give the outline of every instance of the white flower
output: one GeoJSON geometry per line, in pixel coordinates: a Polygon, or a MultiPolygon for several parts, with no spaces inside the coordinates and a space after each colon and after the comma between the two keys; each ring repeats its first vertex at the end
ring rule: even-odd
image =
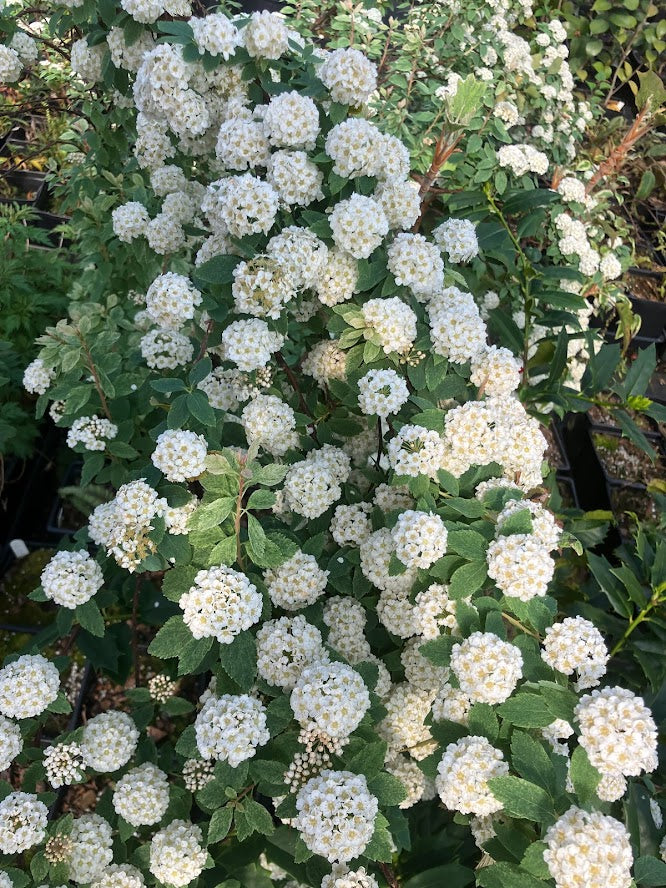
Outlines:
{"type": "Polygon", "coordinates": [[[11,718],[24,719],[40,715],[57,698],[60,682],[58,669],[40,654],[35,655],[24,655],[0,669],[0,714],[11,718]]]}
{"type": "Polygon", "coordinates": [[[23,742],[21,732],[19,726],[0,714],[0,772],[9,768],[13,760],[19,755],[23,748],[23,742]]]}
{"type": "Polygon", "coordinates": [[[599,684],[599,680],[605,673],[609,654],[602,635],[590,621],[578,616],[572,618],[568,618],[547,628],[541,656],[548,665],[564,674],[571,675],[574,671],[578,672],[579,678],[576,684],[577,689],[589,688],[599,684]]]}
{"type": "Polygon", "coordinates": [[[261,369],[269,363],[272,354],[280,349],[284,341],[284,335],[272,332],[263,320],[253,318],[249,320],[234,321],[226,327],[222,334],[222,346],[226,358],[234,363],[240,370],[249,371],[261,369]]]}
{"type": "Polygon", "coordinates": [[[195,309],[202,301],[201,293],[192,285],[188,278],[176,273],[168,272],[157,277],[149,287],[146,296],[146,310],[155,323],[165,328],[177,330],[187,321],[194,317],[195,309]]]}
{"type": "Polygon", "coordinates": [[[653,771],[657,766],[657,735],[656,726],[649,709],[641,698],[633,694],[630,690],[618,687],[609,687],[581,697],[573,715],[579,724],[581,733],[579,743],[585,749],[592,764],[603,775],[634,776],[653,771]]]}
{"type": "Polygon", "coordinates": [[[444,265],[438,247],[427,241],[422,235],[402,232],[396,235],[387,252],[387,262],[389,271],[393,274],[397,284],[408,287],[421,301],[429,298],[443,286],[444,265]]]}
{"type": "Polygon", "coordinates": [[[262,596],[244,574],[223,565],[199,571],[195,576],[194,585],[179,599],[179,605],[184,613],[184,621],[195,638],[215,637],[221,644],[230,644],[238,634],[254,625],[260,618],[263,606],[262,596]]]}
{"type": "Polygon", "coordinates": [[[143,204],[137,201],[130,201],[112,210],[112,223],[114,234],[122,241],[128,243],[141,236],[145,235],[147,227],[150,221],[150,217],[146,208],[143,204]]]}
{"type": "Polygon", "coordinates": [[[448,809],[467,814],[483,816],[502,810],[502,803],[497,800],[488,786],[488,779],[508,774],[509,766],[500,750],[493,747],[485,737],[469,736],[448,745],[437,769],[436,787],[441,800],[448,809]]]}
{"type": "Polygon", "coordinates": [[[31,362],[25,369],[23,379],[23,385],[28,393],[41,395],[46,393],[56,375],[55,370],[47,367],[42,360],[38,358],[31,362]]]}
{"type": "Polygon", "coordinates": [[[362,53],[354,49],[336,49],[328,55],[318,71],[318,76],[329,91],[331,97],[334,102],[355,106],[364,104],[377,86],[377,77],[376,66],[362,53]]]}
{"type": "Polygon", "coordinates": [[[332,862],[346,862],[361,855],[367,846],[373,834],[378,807],[377,799],[369,792],[365,777],[345,771],[323,770],[320,775],[310,779],[298,793],[296,801],[298,815],[294,823],[307,847],[313,852],[332,862]]]}
{"type": "Polygon", "coordinates": [[[334,242],[339,249],[357,259],[368,258],[375,249],[379,246],[389,230],[388,221],[380,204],[372,198],[355,192],[351,197],[335,204],[329,218],[334,242]]]}
{"type": "Polygon", "coordinates": [[[158,436],[155,449],[151,456],[151,461],[165,476],[169,481],[180,482],[196,478],[205,471],[205,462],[207,454],[207,445],[206,440],[203,436],[184,429],[167,429],[158,436]]]}
{"type": "Polygon", "coordinates": [[[309,150],[313,150],[320,129],[318,108],[313,100],[307,96],[302,96],[296,91],[281,93],[271,98],[264,115],[263,121],[269,141],[275,147],[309,150]]]}
{"type": "Polygon", "coordinates": [[[503,703],[512,694],[522,675],[523,659],[520,650],[514,645],[504,641],[494,634],[477,631],[460,643],[453,646],[451,657],[451,668],[458,680],[460,689],[474,702],[483,702],[491,704],[503,703]]]}
{"type": "Polygon", "coordinates": [[[489,544],[487,551],[488,574],[496,583],[498,587],[506,596],[518,598],[522,601],[528,601],[535,597],[545,596],[550,582],[554,574],[555,565],[548,548],[531,534],[515,534],[508,536],[502,536],[489,544]]]}
{"type": "Polygon", "coordinates": [[[433,513],[428,513],[411,510],[407,510],[399,515],[397,522],[391,531],[397,557],[408,567],[422,568],[426,569],[446,553],[447,541],[447,530],[441,518],[433,513]]]}
{"type": "Polygon", "coordinates": [[[151,369],[174,369],[179,366],[183,366],[191,361],[194,353],[194,348],[189,338],[185,335],[175,330],[158,327],[145,334],[140,341],[141,355],[151,369]]]}
{"type": "Polygon", "coordinates": [[[519,387],[522,377],[522,363],[507,348],[490,345],[479,352],[472,358],[471,367],[470,381],[480,389],[488,396],[503,396],[511,393],[519,387]]]}
{"type": "Polygon", "coordinates": [[[271,59],[277,59],[288,50],[289,32],[280,14],[263,11],[253,13],[249,22],[241,32],[244,44],[250,56],[271,59]]]}
{"type": "Polygon", "coordinates": [[[257,669],[260,676],[271,685],[288,689],[293,688],[306,666],[327,660],[327,654],[323,646],[321,633],[301,615],[286,617],[265,622],[257,633],[257,669]]]}
{"type": "Polygon", "coordinates": [[[435,240],[442,251],[447,255],[449,262],[456,263],[465,263],[477,256],[479,251],[478,242],[474,225],[470,220],[464,219],[449,218],[434,229],[432,233],[435,240]]]}
{"type": "Polygon", "coordinates": [[[18,854],[40,843],[46,835],[47,818],[48,810],[45,804],[37,799],[36,795],[23,792],[12,792],[0,801],[0,852],[11,855],[18,854]]]}
{"type": "Polygon", "coordinates": [[[325,591],[329,573],[319,568],[315,556],[298,551],[278,567],[267,570],[263,576],[272,602],[277,606],[292,611],[298,610],[315,602],[325,591]]]}
{"type": "Polygon", "coordinates": [[[629,835],[624,825],[612,817],[598,812],[588,812],[574,806],[568,809],[545,833],[544,840],[548,846],[543,855],[551,876],[555,880],[556,888],[579,888],[580,884],[611,886],[615,888],[628,888],[632,884],[631,869],[633,858],[629,835]],[[581,883],[581,874],[586,874],[585,881],[581,883]]]}
{"type": "Polygon", "coordinates": [[[358,382],[359,394],[358,403],[363,413],[386,418],[390,414],[397,413],[409,398],[409,390],[405,381],[397,372],[391,369],[369,370],[358,382]]]}
{"type": "Polygon", "coordinates": [[[246,694],[236,696],[225,694],[218,697],[213,697],[206,702],[195,720],[196,741],[199,752],[204,759],[213,759],[227,761],[233,768],[255,755],[257,747],[266,744],[270,738],[270,734],[266,727],[266,710],[259,700],[246,694]]]}
{"type": "Polygon", "coordinates": [[[169,787],[167,775],[152,763],[148,762],[130,770],[117,782],[112,800],[115,811],[126,821],[136,827],[158,823],[164,815],[169,804],[169,787]]]}
{"type": "Polygon", "coordinates": [[[170,824],[155,834],[151,840],[149,870],[160,883],[180,888],[188,884],[199,876],[205,865],[207,853],[202,843],[203,839],[201,829],[188,821],[174,819],[170,824]]]}
{"type": "Polygon", "coordinates": [[[351,667],[339,662],[315,663],[304,668],[291,694],[290,704],[296,718],[305,728],[314,723],[319,730],[334,738],[346,738],[357,728],[370,705],[369,694],[361,676],[351,667]]]}
{"type": "Polygon", "coordinates": [[[100,567],[85,550],[57,552],[43,570],[41,576],[41,583],[47,597],[62,606],[73,609],[91,599],[103,585],[104,578],[100,567]]]}
{"type": "Polygon", "coordinates": [[[207,52],[214,56],[221,56],[226,61],[235,51],[241,40],[238,30],[232,22],[224,15],[220,13],[209,13],[203,18],[191,18],[188,23],[192,29],[195,42],[201,53],[207,52]]]}
{"type": "Polygon", "coordinates": [[[118,433],[118,426],[107,419],[96,415],[79,417],[73,423],[67,434],[67,445],[72,449],[81,444],[87,451],[105,451],[107,441],[114,439],[118,433]]]}
{"type": "Polygon", "coordinates": [[[139,739],[139,733],[132,718],[124,712],[113,710],[101,713],[89,720],[84,727],[80,744],[84,763],[89,767],[101,773],[115,771],[127,764],[134,753],[139,739]]]}
{"type": "Polygon", "coordinates": [[[70,836],[73,843],[73,847],[68,860],[69,870],[69,878],[77,883],[88,884],[101,877],[105,869],[113,861],[112,840],[112,829],[109,823],[98,814],[85,814],[74,820],[70,836]]]}
{"type": "Polygon", "coordinates": [[[76,742],[69,744],[58,744],[47,748],[44,753],[43,763],[47,779],[53,788],[57,788],[79,782],[84,779],[85,771],[81,748],[76,742]]]}
{"type": "Polygon", "coordinates": [[[378,337],[381,346],[386,354],[393,352],[403,353],[408,351],[416,338],[416,316],[412,309],[397,297],[371,299],[364,303],[362,310],[363,317],[368,325],[378,337]]]}
{"type": "Polygon", "coordinates": [[[110,864],[102,873],[91,885],[91,888],[143,888],[145,882],[142,874],[137,868],[129,864],[110,864]]]}

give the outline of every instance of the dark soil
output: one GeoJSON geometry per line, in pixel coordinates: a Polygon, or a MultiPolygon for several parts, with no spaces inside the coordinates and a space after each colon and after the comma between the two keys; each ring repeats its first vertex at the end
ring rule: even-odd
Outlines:
{"type": "Polygon", "coordinates": [[[635,513],[640,521],[657,521],[659,517],[659,512],[653,500],[646,492],[624,487],[617,487],[610,490],[611,505],[619,528],[624,535],[628,536],[635,527],[635,522],[626,512],[635,513]]]}
{"type": "Polygon", "coordinates": [[[654,463],[647,454],[626,438],[614,435],[607,435],[597,432],[592,432],[592,439],[597,454],[607,475],[612,478],[634,483],[648,484],[653,481],[666,479],[666,467],[664,463],[663,454],[659,453],[654,463]]]}

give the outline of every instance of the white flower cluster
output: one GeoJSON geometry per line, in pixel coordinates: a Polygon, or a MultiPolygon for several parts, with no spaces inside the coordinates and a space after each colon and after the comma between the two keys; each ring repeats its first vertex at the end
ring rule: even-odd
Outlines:
{"type": "Polygon", "coordinates": [[[290,406],[275,395],[259,395],[254,397],[244,409],[241,415],[241,420],[244,426],[249,446],[255,444],[275,456],[281,456],[288,450],[295,447],[298,442],[298,436],[295,430],[296,421],[294,412],[290,406]]]}
{"type": "Polygon", "coordinates": [[[271,331],[265,321],[255,318],[247,320],[234,321],[225,328],[222,334],[222,349],[224,357],[236,364],[238,369],[244,371],[258,370],[265,367],[269,362],[273,353],[280,350],[284,342],[284,337],[279,333],[271,331]]]}
{"type": "Polygon", "coordinates": [[[151,457],[152,462],[165,476],[169,481],[180,482],[196,478],[205,471],[205,462],[207,454],[207,443],[204,436],[184,429],[167,429],[158,436],[155,449],[151,457]]]}
{"type": "Polygon", "coordinates": [[[358,382],[359,394],[358,403],[362,412],[368,415],[376,415],[381,418],[385,418],[392,414],[397,413],[409,398],[409,391],[405,380],[395,370],[389,369],[369,370],[358,382]]]}
{"type": "Polygon", "coordinates": [[[400,430],[388,443],[388,456],[391,466],[397,474],[414,477],[423,474],[434,478],[439,469],[444,467],[445,447],[442,437],[435,431],[416,425],[405,425],[400,430]]]}
{"type": "Polygon", "coordinates": [[[0,82],[5,83],[11,83],[17,81],[20,77],[24,69],[24,65],[16,49],[0,43],[0,82]]]}
{"type": "Polygon", "coordinates": [[[355,193],[350,198],[340,201],[334,206],[329,219],[334,242],[339,249],[349,254],[356,259],[368,258],[380,244],[389,231],[389,224],[380,203],[371,197],[355,193]]]}
{"type": "Polygon", "coordinates": [[[358,727],[370,705],[369,693],[360,675],[351,667],[339,662],[319,662],[305,667],[297,681],[290,697],[290,704],[296,718],[304,727],[313,723],[321,731],[334,738],[346,738],[358,727]]]}
{"type": "Polygon", "coordinates": [[[345,452],[328,444],[319,449],[310,451],[304,460],[292,464],[286,476],[283,490],[286,504],[292,511],[307,518],[314,519],[321,515],[342,496],[342,489],[340,485],[346,481],[350,472],[350,460],[345,452]]]}
{"type": "Polygon", "coordinates": [[[139,733],[133,720],[129,715],[121,711],[109,710],[98,715],[89,720],[84,727],[80,743],[82,756],[85,765],[101,773],[116,771],[125,765],[133,755],[138,743],[139,733]]]}
{"type": "Polygon", "coordinates": [[[393,686],[384,704],[387,710],[387,715],[378,726],[378,734],[388,742],[388,755],[392,755],[405,751],[415,760],[421,761],[436,750],[436,744],[425,721],[430,712],[435,694],[431,691],[415,687],[407,681],[393,686]]]}
{"type": "Polygon", "coordinates": [[[371,509],[370,504],[366,503],[336,506],[329,530],[333,539],[339,546],[359,546],[370,534],[372,530],[370,519],[368,514],[371,509]]]}
{"type": "Polygon", "coordinates": [[[197,759],[189,759],[183,764],[182,773],[184,783],[187,790],[191,792],[195,792],[201,790],[214,779],[214,761],[204,761],[197,759]]]}
{"type": "Polygon", "coordinates": [[[324,770],[320,775],[309,780],[297,795],[296,804],[298,812],[295,824],[308,849],[331,862],[346,862],[362,854],[373,834],[378,807],[377,799],[370,793],[364,776],[345,771],[324,770]]]}
{"type": "Polygon", "coordinates": [[[76,743],[58,744],[47,748],[44,753],[43,764],[48,782],[55,788],[63,786],[68,786],[84,779],[85,771],[81,747],[76,743]]]}
{"type": "Polygon", "coordinates": [[[203,836],[200,828],[188,821],[176,819],[153,836],[150,845],[149,870],[159,882],[177,888],[182,888],[198,877],[203,870],[206,860],[207,853],[203,843],[203,836]]]}
{"type": "Polygon", "coordinates": [[[91,885],[91,888],[143,888],[145,882],[142,874],[137,868],[129,864],[111,864],[102,873],[91,885]]]}
{"type": "Polygon", "coordinates": [[[23,742],[19,726],[14,723],[4,716],[0,715],[0,771],[3,771],[10,767],[13,760],[19,755],[23,748],[23,742]]]}
{"type": "Polygon", "coordinates": [[[283,617],[265,622],[257,633],[257,669],[260,676],[271,685],[291,690],[307,666],[326,661],[327,655],[322,642],[321,632],[301,615],[293,617],[283,617]]]}
{"type": "Polygon", "coordinates": [[[328,572],[319,568],[315,556],[299,551],[277,568],[267,570],[263,576],[272,602],[277,606],[292,611],[300,609],[314,603],[324,592],[327,584],[328,572]]]}
{"type": "Polygon", "coordinates": [[[485,737],[469,736],[448,745],[437,769],[436,788],[442,802],[449,809],[463,813],[484,816],[500,811],[503,806],[496,798],[488,786],[488,779],[506,775],[509,771],[508,763],[504,760],[502,752],[491,745],[485,737]]]}
{"type": "Polygon", "coordinates": [[[97,507],[90,516],[88,528],[89,535],[94,542],[105,547],[108,554],[113,556],[119,565],[132,572],[144,557],[154,551],[155,544],[148,536],[149,531],[153,529],[152,521],[157,516],[163,514],[166,506],[166,500],[159,498],[157,492],[141,478],[123,485],[119,488],[114,499],[97,507]]]}
{"type": "Polygon", "coordinates": [[[575,686],[578,690],[593,687],[599,684],[599,680],[605,674],[609,653],[599,630],[588,619],[578,616],[568,618],[547,628],[541,655],[545,662],[554,669],[567,675],[578,672],[578,679],[575,686]]]}
{"type": "Polygon", "coordinates": [[[433,230],[433,236],[440,249],[444,252],[451,263],[466,263],[478,255],[479,247],[474,224],[470,220],[451,218],[446,220],[433,230]]]}
{"type": "Polygon", "coordinates": [[[85,814],[74,820],[70,836],[73,845],[68,859],[69,873],[70,879],[81,884],[88,884],[101,877],[105,869],[113,861],[112,840],[112,828],[106,820],[97,814],[85,814]]]}
{"type": "Polygon", "coordinates": [[[244,574],[224,565],[199,571],[195,576],[194,585],[179,599],[179,605],[184,614],[184,621],[195,638],[215,637],[221,644],[230,644],[238,634],[256,623],[261,616],[263,605],[262,596],[244,574]]]}
{"type": "Polygon", "coordinates": [[[151,697],[154,701],[162,704],[175,695],[177,687],[177,683],[164,674],[156,674],[148,681],[148,689],[151,697]]]}
{"type": "Polygon", "coordinates": [[[547,847],[543,855],[551,876],[555,880],[556,888],[579,888],[580,884],[612,886],[616,888],[628,888],[633,882],[630,871],[633,863],[633,857],[629,835],[624,825],[614,818],[596,811],[588,812],[574,806],[568,809],[546,832],[544,839],[547,847]],[[581,874],[590,874],[582,884],[581,874]]]}
{"type": "Polygon", "coordinates": [[[437,514],[407,510],[399,515],[398,520],[391,532],[395,548],[396,555],[407,567],[427,569],[446,553],[448,533],[443,521],[437,514]]]}
{"type": "Polygon", "coordinates": [[[46,835],[47,817],[48,810],[45,804],[37,799],[36,795],[23,792],[11,792],[0,801],[0,852],[11,855],[20,853],[40,843],[46,835]]]}
{"type": "Polygon", "coordinates": [[[270,734],[266,727],[266,710],[259,700],[246,694],[236,696],[225,694],[218,697],[211,697],[204,705],[195,722],[196,739],[199,752],[203,758],[227,761],[233,767],[254,756],[257,748],[268,742],[270,734]]]}
{"type": "Polygon", "coordinates": [[[168,272],[157,277],[151,284],[146,294],[146,311],[153,321],[161,327],[175,330],[179,330],[186,321],[190,320],[194,317],[195,309],[202,301],[201,294],[184,275],[168,272]]]}
{"type": "Polygon", "coordinates": [[[510,168],[515,176],[522,176],[529,172],[545,175],[549,166],[548,156],[527,144],[503,145],[497,152],[499,166],[510,168]]]}
{"type": "Polygon", "coordinates": [[[526,602],[535,597],[544,597],[554,574],[555,565],[548,548],[531,534],[514,534],[507,536],[500,536],[488,546],[487,554],[488,574],[496,583],[499,589],[508,597],[514,597],[526,602]]]}
{"type": "Polygon", "coordinates": [[[116,785],[112,800],[116,813],[133,826],[137,827],[158,823],[164,815],[169,804],[169,787],[167,775],[154,764],[147,762],[138,767],[131,769],[120,779],[116,785]]]}
{"type": "Polygon", "coordinates": [[[362,308],[362,313],[366,322],[378,338],[383,351],[387,354],[392,352],[405,353],[410,349],[416,337],[416,316],[412,309],[396,296],[385,299],[372,299],[365,302],[362,308]]]}
{"type": "Polygon", "coordinates": [[[508,395],[520,386],[522,371],[522,364],[507,348],[490,345],[472,356],[470,381],[489,397],[498,397],[508,395]]]}
{"type": "Polygon", "coordinates": [[[42,571],[41,582],[44,592],[49,599],[66,608],[73,609],[91,599],[103,585],[104,579],[101,568],[86,550],[57,552],[42,571]]]}
{"type": "Polygon", "coordinates": [[[483,702],[491,704],[503,703],[511,695],[522,676],[523,658],[519,649],[514,645],[504,641],[494,634],[476,631],[463,641],[453,646],[451,657],[451,668],[458,680],[460,689],[474,702],[483,702]]]}
{"type": "Polygon", "coordinates": [[[130,201],[112,210],[112,224],[114,233],[121,242],[129,243],[137,238],[145,235],[150,221],[150,217],[146,208],[143,204],[137,201],[130,201]]]}
{"type": "Polygon", "coordinates": [[[35,655],[24,655],[0,669],[0,714],[10,718],[24,719],[39,715],[52,703],[56,700],[60,684],[58,669],[41,654],[35,655]]]}
{"type": "Polygon", "coordinates": [[[74,421],[67,434],[67,444],[71,449],[80,444],[88,451],[105,451],[107,441],[114,439],[118,432],[118,427],[108,419],[95,415],[80,417],[74,421]]]}
{"type": "Polygon", "coordinates": [[[28,393],[42,395],[46,393],[55,377],[55,369],[47,367],[41,359],[37,358],[30,363],[25,369],[23,377],[23,385],[28,393]]]}
{"type": "MultiPolygon", "coordinates": [[[[615,778],[638,775],[644,772],[652,772],[657,766],[657,729],[650,711],[641,699],[628,690],[617,686],[594,691],[580,698],[574,714],[580,728],[579,745],[585,749],[592,764],[604,777],[615,778]]],[[[617,793],[611,801],[622,796],[626,788],[625,780],[620,780],[617,793]]]]}
{"type": "Polygon", "coordinates": [[[192,360],[194,349],[190,339],[185,335],[177,331],[163,328],[155,328],[144,335],[140,342],[141,354],[150,369],[174,369],[179,366],[183,366],[192,360]]]}

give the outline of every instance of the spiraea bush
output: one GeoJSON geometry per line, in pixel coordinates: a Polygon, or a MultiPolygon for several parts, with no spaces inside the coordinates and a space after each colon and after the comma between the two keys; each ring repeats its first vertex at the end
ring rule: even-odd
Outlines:
{"type": "MultiPolygon", "coordinates": [[[[474,229],[467,219],[451,218],[415,231],[424,196],[410,179],[409,151],[364,112],[376,84],[375,66],[356,49],[321,54],[268,12],[232,19],[216,13],[186,21],[158,20],[183,13],[181,4],[125,0],[122,5],[68,4],[53,27],[89,26],[76,52],[76,70],[116,77],[109,65],[131,63],[137,132],[125,193],[109,215],[128,280],[145,279],[143,292],[98,292],[88,268],[65,319],[47,330],[25,380],[83,458],[83,480],[113,487],[113,495],[49,564],[34,595],[58,614],[28,652],[0,669],[1,764],[13,767],[0,792],[0,848],[5,886],[266,886],[272,881],[326,888],[426,885],[551,886],[658,884],[666,867],[657,856],[663,829],[649,776],[657,766],[657,726],[642,697],[604,680],[609,651],[592,623],[582,617],[559,620],[553,575],[558,552],[574,545],[544,503],[545,438],[519,398],[523,358],[493,343],[458,265],[479,254],[474,229]],[[68,708],[58,674],[67,661],[39,653],[63,637],[112,677],[141,676],[137,623],[150,632],[149,657],[163,663],[157,675],[127,691],[127,709],[110,709],[41,745],[42,727],[68,708]],[[54,789],[86,781],[96,787],[97,807],[79,816],[47,817],[54,789]]],[[[476,113],[474,84],[459,93],[460,114],[476,113]]]]}

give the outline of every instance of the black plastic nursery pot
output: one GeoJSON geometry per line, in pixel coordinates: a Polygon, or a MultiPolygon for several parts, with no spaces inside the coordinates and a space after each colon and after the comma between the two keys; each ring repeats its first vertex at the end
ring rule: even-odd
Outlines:
{"type": "Polygon", "coordinates": [[[638,336],[648,338],[656,342],[664,342],[666,335],[666,302],[638,298],[634,296],[630,296],[633,311],[641,318],[641,325],[638,336]]]}
{"type": "Polygon", "coordinates": [[[43,211],[37,211],[33,217],[25,223],[28,226],[38,228],[46,232],[48,239],[48,243],[46,244],[29,241],[30,249],[44,250],[48,251],[56,249],[70,249],[72,244],[71,240],[65,236],[63,232],[57,230],[70,221],[69,217],[50,213],[43,211]]]}
{"type": "Polygon", "coordinates": [[[0,171],[0,204],[17,204],[21,206],[30,206],[41,209],[46,208],[48,201],[48,187],[43,173],[19,170],[0,171]]]}
{"type": "Polygon", "coordinates": [[[546,438],[548,445],[546,455],[549,465],[556,469],[558,474],[569,474],[571,470],[571,466],[566,451],[561,422],[553,420],[548,426],[542,426],[542,432],[546,438]]]}
{"type": "Polygon", "coordinates": [[[607,487],[621,486],[643,491],[652,480],[666,479],[666,464],[661,436],[655,434],[645,435],[657,454],[654,464],[650,461],[650,457],[626,437],[610,429],[602,431],[591,429],[590,434],[593,449],[605,481],[607,487]]]}
{"type": "Polygon", "coordinates": [[[666,372],[658,371],[653,374],[647,387],[646,396],[655,402],[666,405],[666,372]]]}
{"type": "Polygon", "coordinates": [[[560,497],[562,501],[562,507],[565,509],[580,509],[580,504],[575,483],[572,476],[566,474],[562,474],[558,472],[556,476],[556,483],[560,497]]]}

